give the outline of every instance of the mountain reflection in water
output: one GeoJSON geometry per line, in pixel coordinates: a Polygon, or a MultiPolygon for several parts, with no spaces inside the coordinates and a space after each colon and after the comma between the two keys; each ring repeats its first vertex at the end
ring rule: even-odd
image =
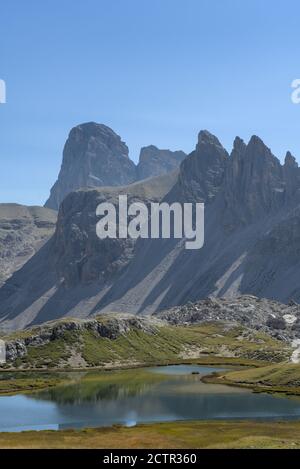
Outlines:
{"type": "Polygon", "coordinates": [[[182,365],[180,366],[158,367],[151,369],[140,369],[112,372],[64,373],[69,379],[65,384],[31,394],[0,397],[0,431],[17,431],[29,429],[62,428],[74,428],[100,426],[107,426],[115,424],[135,425],[136,423],[200,419],[260,419],[281,418],[291,419],[300,418],[300,401],[276,397],[266,394],[255,394],[248,390],[220,385],[201,383],[201,376],[221,369],[210,367],[182,365]]]}

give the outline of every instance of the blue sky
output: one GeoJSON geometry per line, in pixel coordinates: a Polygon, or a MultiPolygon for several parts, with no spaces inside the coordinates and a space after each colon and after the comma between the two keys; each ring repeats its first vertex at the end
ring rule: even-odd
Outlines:
{"type": "Polygon", "coordinates": [[[7,82],[7,103],[0,106],[0,202],[17,202],[27,204],[43,204],[57,176],[61,163],[63,146],[69,131],[76,124],[93,120],[110,126],[127,142],[132,160],[137,160],[140,146],[154,144],[162,148],[181,149],[189,153],[194,148],[199,130],[205,128],[216,134],[229,151],[236,134],[247,140],[253,134],[260,135],[281,160],[288,148],[300,161],[300,105],[293,104],[290,97],[292,80],[300,77],[300,4],[298,0],[144,0],[55,0],[42,2],[37,0],[0,0],[0,78],[7,82]]]}

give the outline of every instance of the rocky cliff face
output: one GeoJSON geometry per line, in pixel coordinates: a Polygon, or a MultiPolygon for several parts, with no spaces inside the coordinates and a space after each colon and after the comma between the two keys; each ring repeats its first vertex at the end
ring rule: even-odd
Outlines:
{"type": "Polygon", "coordinates": [[[297,167],[293,168],[288,176],[287,166],[282,166],[277,158],[273,155],[268,147],[264,144],[260,138],[253,136],[247,146],[239,139],[235,140],[233,150],[227,166],[225,174],[224,195],[226,206],[225,216],[228,217],[228,225],[234,224],[254,222],[267,214],[271,214],[283,207],[285,202],[291,202],[297,185],[293,179],[297,172],[297,167]]]}
{"type": "Polygon", "coordinates": [[[0,286],[17,270],[29,260],[54,233],[57,215],[55,211],[41,207],[28,207],[16,204],[0,204],[0,286]]]}
{"type": "Polygon", "coordinates": [[[94,123],[86,123],[73,128],[70,133],[64,149],[62,166],[57,181],[51,190],[51,194],[45,206],[53,209],[58,210],[60,204],[67,194],[80,188],[106,186],[111,186],[126,185],[136,180],[136,168],[134,163],[129,159],[127,146],[116,133],[107,126],[94,123]]]}
{"type": "Polygon", "coordinates": [[[68,196],[62,205],[55,235],[0,291],[0,315],[2,327],[13,328],[57,318],[66,315],[84,317],[99,312],[117,311],[143,314],[209,297],[231,297],[248,294],[287,302],[291,300],[300,301],[300,288],[297,282],[300,275],[299,198],[299,169],[292,155],[288,153],[283,166],[268,147],[255,135],[247,145],[237,137],[230,157],[217,138],[203,130],[199,135],[196,150],[181,163],[179,172],[140,182],[121,189],[81,190],[68,196]],[[98,240],[95,235],[95,207],[100,200],[114,200],[123,189],[131,200],[181,202],[205,202],[205,243],[203,249],[191,251],[185,249],[183,240],[171,239],[144,239],[133,243],[129,240],[98,240]]]}
{"type": "Polygon", "coordinates": [[[142,148],[140,153],[139,162],[137,166],[137,178],[140,180],[156,176],[170,172],[178,168],[180,164],[186,156],[185,152],[179,151],[161,150],[153,145],[142,148]]]}
{"type": "Polygon", "coordinates": [[[61,205],[58,218],[57,228],[54,238],[53,258],[56,264],[56,272],[66,287],[74,287],[78,285],[87,285],[93,282],[103,283],[112,278],[126,266],[133,256],[135,242],[131,239],[106,239],[100,240],[97,236],[95,227],[99,219],[96,215],[96,207],[101,203],[106,202],[113,203],[117,208],[119,195],[127,195],[128,204],[137,201],[142,202],[148,205],[152,202],[159,202],[173,185],[176,178],[176,173],[170,173],[170,175],[162,176],[148,180],[143,183],[137,183],[119,188],[109,188],[80,191],[69,194],[61,205]]]}
{"type": "Polygon", "coordinates": [[[130,239],[99,239],[96,235],[96,224],[98,220],[96,216],[96,206],[102,202],[110,202],[117,203],[119,194],[127,194],[129,202],[142,201],[147,204],[160,201],[175,184],[178,175],[176,171],[165,175],[139,182],[120,188],[99,188],[82,190],[69,194],[61,204],[55,233],[52,237],[23,268],[16,272],[0,291],[0,304],[1,312],[6,311],[4,321],[0,324],[0,329],[18,329],[32,323],[41,323],[67,315],[78,317],[86,316],[98,310],[97,304],[102,300],[103,296],[109,295],[109,285],[113,284],[121,273],[125,271],[129,263],[134,257],[136,243],[130,239]]]}
{"type": "MultiPolygon", "coordinates": [[[[66,337],[67,333],[73,335],[73,343],[69,344],[69,350],[62,354],[61,361],[64,361],[63,355],[67,355],[70,360],[79,350],[81,339],[80,335],[85,333],[92,334],[92,339],[100,341],[104,338],[112,341],[133,331],[138,331],[151,336],[158,333],[160,327],[165,326],[164,322],[156,318],[139,318],[129,315],[111,315],[108,317],[100,317],[96,319],[79,320],[71,319],[67,321],[50,322],[27,331],[26,337],[6,338],[6,359],[8,364],[18,359],[24,359],[25,363],[28,352],[31,348],[41,347],[51,344],[55,344],[57,340],[62,340],[66,346],[68,345],[66,337]],[[70,353],[71,346],[76,344],[77,350],[70,353]]],[[[81,357],[79,366],[91,366],[81,357]]],[[[46,368],[51,362],[51,358],[49,355],[43,364],[46,368]]],[[[27,363],[27,367],[36,365],[32,363],[27,363]]],[[[58,363],[57,365],[65,365],[68,363],[58,363]]]]}
{"type": "Polygon", "coordinates": [[[201,131],[198,136],[198,142],[195,151],[190,154],[181,164],[178,185],[177,189],[181,195],[182,201],[204,201],[207,203],[211,202],[219,191],[223,183],[224,173],[228,158],[228,154],[221,144],[218,139],[207,131],[201,131]]]}
{"type": "Polygon", "coordinates": [[[52,188],[50,196],[45,206],[54,210],[58,210],[61,203],[68,194],[79,189],[109,186],[125,186],[139,180],[164,174],[177,168],[186,155],[180,151],[174,152],[167,150],[160,150],[153,145],[142,149],[138,166],[128,157],[128,147],[114,131],[107,126],[91,122],[77,126],[71,130],[63,152],[63,160],[58,179],[52,188]]]}

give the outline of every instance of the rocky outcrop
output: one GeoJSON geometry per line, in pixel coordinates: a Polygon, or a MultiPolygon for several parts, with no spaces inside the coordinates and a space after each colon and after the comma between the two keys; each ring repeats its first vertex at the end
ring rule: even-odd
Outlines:
{"type": "Polygon", "coordinates": [[[6,360],[8,363],[26,357],[28,353],[28,349],[32,347],[42,347],[50,343],[60,339],[64,339],[67,333],[72,333],[74,340],[79,340],[80,335],[86,331],[92,331],[95,338],[106,338],[110,340],[115,340],[119,337],[133,331],[140,331],[153,336],[164,323],[160,320],[155,318],[140,318],[135,316],[123,314],[124,315],[110,315],[109,317],[103,316],[95,319],[81,320],[70,319],[66,321],[60,322],[47,323],[42,326],[28,330],[26,336],[23,338],[12,339],[8,337],[5,343],[6,351],[6,360]]]}
{"type": "Polygon", "coordinates": [[[155,313],[155,317],[176,325],[182,325],[199,324],[214,321],[236,322],[251,329],[263,332],[273,337],[290,343],[294,340],[300,337],[300,332],[296,326],[300,321],[300,305],[295,303],[288,305],[274,301],[265,299],[261,299],[254,296],[246,295],[233,298],[209,298],[194,303],[190,302],[185,305],[174,307],[167,310],[155,313]]]}
{"type": "Polygon", "coordinates": [[[41,247],[51,236],[54,233],[57,215],[54,211],[41,207],[28,207],[16,204],[0,204],[0,286],[17,270],[21,268],[41,247]]]}
{"type": "Polygon", "coordinates": [[[140,153],[139,162],[137,166],[137,178],[140,180],[156,176],[170,172],[179,167],[180,163],[181,163],[187,155],[182,151],[178,151],[162,150],[153,145],[142,148],[140,153]]]}
{"type": "Polygon", "coordinates": [[[63,160],[58,179],[51,190],[51,195],[44,206],[57,210],[66,195],[81,188],[126,185],[136,180],[136,168],[134,163],[129,159],[127,146],[115,132],[107,126],[91,122],[77,126],[71,130],[63,152],[63,160]]]}

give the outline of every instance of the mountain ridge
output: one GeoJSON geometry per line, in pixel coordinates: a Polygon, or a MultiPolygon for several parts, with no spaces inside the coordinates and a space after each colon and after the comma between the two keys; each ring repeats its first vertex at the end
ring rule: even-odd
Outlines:
{"type": "Polygon", "coordinates": [[[283,165],[259,137],[253,135],[247,144],[237,137],[230,156],[217,138],[207,131],[201,131],[194,151],[183,160],[177,172],[131,184],[122,188],[104,188],[79,190],[68,195],[59,212],[56,233],[41,252],[37,253],[0,291],[0,315],[2,327],[18,328],[65,316],[83,317],[109,311],[145,314],[209,297],[231,297],[247,294],[278,300],[285,303],[291,300],[300,301],[300,288],[297,283],[300,272],[300,238],[298,234],[300,223],[300,171],[293,156],[288,152],[283,165]],[[113,201],[121,192],[130,194],[129,199],[146,203],[154,201],[205,203],[205,244],[201,250],[193,252],[184,249],[184,240],[173,239],[99,240],[95,234],[95,206],[101,201],[113,201]]]}

